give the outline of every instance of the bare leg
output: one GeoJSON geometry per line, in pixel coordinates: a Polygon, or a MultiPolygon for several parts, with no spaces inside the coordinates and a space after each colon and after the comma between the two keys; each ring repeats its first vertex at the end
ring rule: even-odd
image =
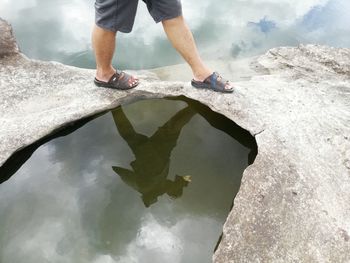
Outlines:
{"type": "Polygon", "coordinates": [[[95,54],[97,70],[96,73],[96,78],[102,81],[108,81],[112,75],[116,72],[112,65],[112,61],[115,49],[116,39],[116,33],[114,32],[105,30],[95,25],[93,30],[92,39],[92,43],[95,54]]]}
{"type": "MultiPolygon", "coordinates": [[[[162,22],[164,30],[166,33],[169,40],[177,51],[179,52],[191,68],[193,73],[194,79],[198,81],[202,81],[214,72],[206,66],[201,59],[199,54],[192,34],[190,30],[183,17],[184,16],[180,16],[175,18],[167,20],[163,20],[162,22]]],[[[227,89],[231,89],[230,85],[228,85],[227,89]]]]}
{"type": "MultiPolygon", "coordinates": [[[[111,77],[117,70],[112,66],[112,61],[115,49],[116,41],[116,33],[111,31],[106,30],[95,25],[93,30],[92,37],[92,43],[95,54],[97,70],[96,71],[96,78],[101,81],[108,81],[111,77]]],[[[135,78],[130,81],[130,86],[136,83],[137,79],[135,78]]]]}
{"type": "Polygon", "coordinates": [[[191,32],[189,28],[185,22],[183,16],[180,16],[173,19],[167,20],[162,21],[163,27],[166,33],[168,38],[174,47],[182,56],[186,61],[192,69],[195,80],[199,80],[202,81],[212,73],[210,69],[205,66],[200,57],[196,47],[194,39],[191,32]]]}

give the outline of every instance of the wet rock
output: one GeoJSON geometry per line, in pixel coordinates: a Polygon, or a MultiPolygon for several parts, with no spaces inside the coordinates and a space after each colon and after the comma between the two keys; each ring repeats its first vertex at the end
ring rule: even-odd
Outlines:
{"type": "Polygon", "coordinates": [[[178,77],[183,81],[189,80],[190,75],[185,66],[177,66],[154,70],[137,72],[143,82],[135,89],[127,92],[97,88],[92,84],[94,71],[66,66],[58,63],[29,60],[19,53],[8,26],[1,20],[1,33],[0,86],[0,166],[4,163],[13,153],[76,120],[140,99],[183,95],[196,100],[225,115],[256,136],[259,152],[254,164],[245,170],[240,190],[223,229],[223,237],[212,259],[216,263],[239,262],[350,262],[350,256],[350,185],[349,156],[350,142],[348,138],[350,131],[350,50],[311,45],[295,47],[276,48],[259,57],[238,61],[215,61],[212,65],[225,73],[225,77],[235,80],[236,88],[234,94],[224,94],[191,88],[188,82],[161,81],[178,77]]]}

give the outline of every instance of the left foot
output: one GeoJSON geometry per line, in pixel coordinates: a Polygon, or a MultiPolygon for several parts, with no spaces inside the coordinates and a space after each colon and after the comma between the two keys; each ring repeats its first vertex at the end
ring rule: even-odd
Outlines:
{"type": "Polygon", "coordinates": [[[200,81],[202,82],[209,76],[214,72],[209,69],[210,68],[205,68],[205,69],[199,72],[195,72],[194,74],[194,78],[192,78],[196,81],[200,81]]]}
{"type": "Polygon", "coordinates": [[[192,86],[199,88],[211,89],[215,91],[226,92],[224,93],[229,93],[233,92],[233,86],[230,82],[230,81],[223,79],[217,72],[213,72],[212,74],[203,80],[199,80],[193,79],[191,82],[192,86]]]}

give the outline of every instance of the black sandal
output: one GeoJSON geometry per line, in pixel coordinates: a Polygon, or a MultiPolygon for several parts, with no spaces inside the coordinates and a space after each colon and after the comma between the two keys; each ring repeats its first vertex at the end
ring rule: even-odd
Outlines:
{"type": "Polygon", "coordinates": [[[112,76],[108,82],[101,81],[96,78],[94,80],[95,85],[99,87],[103,87],[115,89],[126,90],[131,89],[137,86],[139,83],[138,79],[134,79],[136,80],[136,83],[130,86],[129,80],[134,77],[124,72],[117,73],[116,71],[116,73],[112,75],[112,76]]]}
{"type": "Polygon", "coordinates": [[[193,79],[192,78],[191,85],[194,87],[204,89],[210,89],[216,91],[227,93],[232,93],[234,90],[232,86],[229,81],[222,78],[217,72],[213,72],[212,74],[203,81],[197,81],[193,79]],[[229,84],[231,87],[232,88],[226,88],[229,84]]]}

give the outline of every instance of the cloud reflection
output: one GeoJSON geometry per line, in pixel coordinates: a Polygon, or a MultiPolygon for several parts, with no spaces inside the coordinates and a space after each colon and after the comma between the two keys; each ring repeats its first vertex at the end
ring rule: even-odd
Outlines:
{"type": "MultiPolygon", "coordinates": [[[[231,204],[234,193],[238,188],[243,169],[247,166],[248,149],[225,133],[235,134],[235,128],[220,115],[216,115],[216,123],[209,113],[194,104],[191,111],[185,101],[147,100],[123,107],[124,114],[130,121],[136,133],[158,138],[165,136],[164,141],[157,146],[150,143],[150,147],[159,147],[164,159],[160,163],[166,163],[171,151],[171,160],[169,166],[168,180],[175,182],[176,174],[183,175],[192,174],[193,180],[179,198],[174,200],[165,195],[158,196],[158,202],[148,208],[144,206],[139,193],[128,187],[112,169],[112,165],[127,168],[136,155],[140,157],[137,149],[132,152],[128,143],[119,132],[120,124],[116,125],[112,114],[108,113],[88,123],[65,137],[59,137],[38,148],[27,162],[7,181],[0,185],[0,199],[5,201],[0,203],[0,259],[2,263],[23,262],[30,263],[47,261],[58,262],[164,262],[165,258],[171,257],[173,262],[184,262],[182,259],[195,258],[196,263],[209,261],[231,204]],[[171,131],[160,132],[168,127],[171,131]],[[213,128],[202,115],[217,129],[213,128]]],[[[249,146],[243,139],[242,144],[249,146]]]]}
{"type": "MultiPolygon", "coordinates": [[[[248,56],[260,53],[272,47],[286,45],[295,45],[301,43],[314,43],[338,46],[349,47],[350,23],[350,4],[343,0],[300,0],[292,2],[288,0],[258,0],[250,1],[224,0],[219,2],[210,0],[185,0],[183,4],[184,14],[194,33],[202,54],[207,59],[226,59],[234,57],[248,56]],[[276,25],[276,29],[269,32],[252,28],[251,23],[259,24],[265,19],[272,22],[276,25]]],[[[93,0],[78,0],[66,1],[54,0],[48,1],[44,0],[18,1],[15,6],[10,0],[0,0],[1,10],[0,15],[9,20],[14,26],[22,50],[30,57],[49,60],[56,60],[76,66],[94,68],[94,62],[90,42],[90,33],[94,19],[93,0]]],[[[183,61],[167,41],[160,25],[155,25],[142,1],[140,1],[133,34],[120,34],[117,42],[118,47],[115,61],[119,68],[149,68],[175,64],[183,61]]]]}

